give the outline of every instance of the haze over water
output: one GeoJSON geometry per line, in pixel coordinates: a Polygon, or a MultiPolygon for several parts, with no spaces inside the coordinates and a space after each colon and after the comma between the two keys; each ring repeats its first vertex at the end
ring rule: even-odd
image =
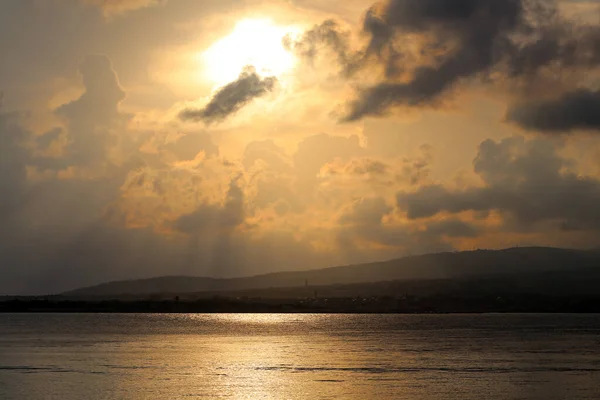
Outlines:
{"type": "Polygon", "coordinates": [[[388,399],[600,399],[600,315],[271,315],[229,314],[225,315],[1,314],[0,319],[0,399],[91,399],[177,399],[200,398],[255,399],[388,399]]]}

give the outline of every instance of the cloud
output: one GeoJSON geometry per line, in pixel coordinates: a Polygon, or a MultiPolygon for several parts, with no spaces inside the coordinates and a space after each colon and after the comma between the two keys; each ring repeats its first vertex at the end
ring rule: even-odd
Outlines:
{"type": "Polygon", "coordinates": [[[480,231],[473,226],[463,221],[456,219],[448,219],[450,220],[433,221],[426,226],[425,233],[434,236],[446,236],[452,238],[476,238],[480,231]]]}
{"type": "Polygon", "coordinates": [[[120,186],[135,162],[135,145],[128,149],[127,115],[119,112],[119,104],[126,96],[107,56],[92,55],[84,58],[79,65],[79,72],[85,90],[78,98],[57,108],[54,113],[62,120],[63,126],[51,129],[43,135],[35,134],[24,127],[28,114],[11,114],[0,111],[0,226],[0,264],[9,266],[2,271],[0,291],[16,293],[53,291],[90,278],[103,279],[113,274],[128,261],[123,249],[133,247],[134,236],[110,227],[103,218],[104,208],[118,197],[120,186]],[[61,147],[60,152],[47,152],[58,143],[61,147]]]}
{"type": "Polygon", "coordinates": [[[558,230],[600,231],[600,212],[597,205],[600,200],[600,180],[592,177],[581,176],[571,171],[572,161],[558,155],[561,148],[558,143],[544,139],[526,140],[520,136],[499,141],[487,140],[480,145],[478,154],[474,161],[474,170],[484,182],[484,186],[469,186],[462,188],[452,189],[439,184],[425,186],[411,192],[398,192],[397,197],[397,205],[412,220],[434,217],[443,214],[458,214],[469,211],[478,212],[499,212],[503,217],[505,228],[510,231],[534,230],[545,224],[558,230]]]}
{"type": "Polygon", "coordinates": [[[230,83],[218,90],[206,106],[201,109],[185,109],[179,115],[180,119],[187,121],[202,121],[208,124],[222,121],[239,111],[243,107],[255,99],[264,95],[273,90],[277,81],[276,77],[270,77],[262,78],[258,75],[253,67],[246,67],[237,80],[230,83]]]}
{"type": "Polygon", "coordinates": [[[118,111],[118,104],[125,96],[107,56],[86,56],[79,66],[79,71],[86,90],[80,97],[58,108],[55,112],[64,122],[64,128],[53,128],[41,135],[35,135],[22,126],[26,119],[26,114],[0,113],[0,133],[1,141],[0,184],[3,195],[0,201],[0,208],[8,211],[10,215],[0,215],[14,221],[23,232],[27,232],[29,228],[41,230],[43,226],[58,224],[53,228],[57,231],[67,231],[82,221],[88,222],[97,218],[104,203],[119,192],[120,181],[127,174],[127,167],[121,167],[126,161],[122,159],[117,164],[111,162],[125,140],[119,141],[113,130],[124,127],[128,117],[118,111]],[[58,154],[48,154],[48,150],[55,144],[60,147],[58,154]],[[38,180],[32,178],[38,172],[44,179],[38,180]],[[54,211],[48,214],[50,207],[54,211]]]}
{"type": "Polygon", "coordinates": [[[244,210],[244,194],[238,183],[238,179],[233,179],[230,184],[225,200],[224,204],[221,206],[209,204],[202,204],[196,210],[191,213],[180,216],[174,223],[174,228],[181,232],[192,235],[204,234],[216,234],[225,232],[228,233],[244,222],[245,217],[244,210]]]}
{"type": "Polygon", "coordinates": [[[285,38],[285,44],[299,56],[313,66],[317,57],[327,50],[333,52],[339,65],[343,66],[347,74],[353,71],[352,58],[356,56],[351,53],[349,45],[349,32],[342,29],[336,21],[332,20],[326,20],[303,33],[301,37],[293,41],[289,38],[285,38]]]}
{"type": "Polygon", "coordinates": [[[125,93],[121,87],[111,62],[107,56],[103,55],[87,55],[82,61],[79,66],[79,71],[85,91],[79,98],[58,108],[56,112],[60,115],[64,116],[74,123],[80,123],[83,118],[97,125],[107,125],[121,118],[118,108],[118,104],[125,98],[125,93]]]}
{"type": "Polygon", "coordinates": [[[4,240],[6,235],[10,234],[8,221],[12,219],[21,206],[27,190],[26,179],[27,174],[26,167],[29,157],[24,145],[31,135],[19,125],[19,115],[14,113],[5,113],[0,106],[0,191],[2,194],[0,197],[0,221],[3,221],[0,231],[0,240],[4,240]]]}
{"type": "Polygon", "coordinates": [[[294,164],[302,180],[308,183],[314,183],[322,166],[337,159],[346,160],[361,156],[365,154],[365,149],[360,144],[359,137],[355,135],[349,137],[333,136],[324,133],[310,136],[299,143],[298,148],[293,157],[294,164]]]}
{"type": "Polygon", "coordinates": [[[341,224],[349,224],[364,227],[377,227],[382,224],[382,220],[385,216],[393,211],[392,207],[388,205],[384,199],[379,197],[373,197],[369,198],[361,198],[354,203],[349,211],[341,216],[340,221],[341,224]]]}
{"type": "Polygon", "coordinates": [[[402,247],[410,241],[411,237],[409,230],[402,226],[392,226],[384,224],[384,218],[392,213],[393,209],[382,197],[374,196],[368,196],[357,199],[347,207],[343,211],[339,219],[339,230],[337,234],[338,247],[343,251],[350,254],[352,258],[356,258],[360,257],[360,253],[374,246],[380,246],[389,247],[397,249],[402,247]]]}
{"type": "Polygon", "coordinates": [[[190,161],[195,159],[199,152],[203,152],[206,157],[213,157],[219,155],[219,147],[214,143],[210,134],[203,132],[192,132],[180,136],[175,140],[163,145],[162,148],[175,156],[177,160],[184,161],[190,161]]]}
{"type": "Polygon", "coordinates": [[[338,245],[343,252],[358,260],[366,254],[372,255],[378,251],[391,257],[395,257],[409,253],[420,253],[452,250],[453,246],[448,239],[469,238],[477,236],[477,230],[470,225],[457,219],[427,221],[423,224],[411,223],[402,223],[393,218],[394,208],[381,197],[371,196],[358,199],[343,211],[339,219],[339,226],[337,236],[338,245]]]}
{"type": "Polygon", "coordinates": [[[243,163],[256,193],[252,203],[260,208],[284,202],[286,211],[299,212],[310,206],[316,206],[317,199],[315,195],[319,192],[319,182],[323,180],[321,168],[335,161],[346,162],[366,154],[366,149],[360,145],[359,136],[353,135],[348,137],[336,136],[323,133],[309,136],[300,141],[294,154],[290,156],[272,140],[258,141],[251,142],[246,148],[243,158],[243,163]]]}
{"type": "MultiPolygon", "coordinates": [[[[113,232],[101,220],[102,209],[117,195],[122,176],[115,170],[112,176],[92,181],[83,179],[60,179],[55,175],[39,181],[29,177],[30,167],[38,165],[42,162],[31,152],[28,146],[36,136],[21,125],[22,116],[0,112],[0,228],[0,262],[3,266],[0,282],[0,292],[11,293],[52,292],[56,289],[83,282],[89,278],[104,279],[116,271],[121,262],[126,262],[127,256],[121,252],[124,243],[131,244],[122,232],[113,232]]],[[[60,165],[64,164],[61,160],[57,160],[60,165]]],[[[53,130],[48,135],[53,136],[53,130]]]]}
{"type": "Polygon", "coordinates": [[[477,78],[484,82],[515,80],[526,86],[541,76],[556,82],[568,71],[594,69],[600,62],[600,29],[596,26],[580,25],[563,17],[554,1],[518,0],[461,0],[457,1],[435,0],[387,0],[368,9],[363,20],[362,31],[368,38],[368,43],[357,51],[350,51],[348,32],[343,31],[335,22],[329,20],[309,30],[296,44],[296,51],[310,61],[326,49],[334,53],[345,74],[351,78],[357,71],[367,71],[361,77],[376,78],[374,83],[359,82],[358,96],[348,106],[347,114],[341,119],[347,122],[359,120],[367,116],[382,116],[395,107],[418,107],[437,104],[460,83],[477,78]]]}
{"type": "Polygon", "coordinates": [[[60,169],[71,166],[95,168],[97,169],[105,165],[118,164],[123,163],[124,152],[128,153],[135,152],[135,147],[130,136],[120,135],[116,132],[124,129],[129,119],[128,115],[119,111],[120,102],[125,99],[125,93],[120,84],[117,76],[108,57],[104,55],[88,55],[81,62],[79,66],[79,72],[85,91],[80,97],[56,109],[55,114],[63,120],[67,130],[66,134],[67,140],[65,151],[66,155],[56,167],[60,169]]]}
{"type": "MultiPolygon", "coordinates": [[[[47,121],[27,120],[41,111],[35,107],[31,114],[0,112],[0,260],[0,292],[38,292],[55,291],[108,280],[175,274],[229,276],[385,259],[407,254],[483,245],[497,230],[513,239],[519,231],[560,244],[563,232],[581,232],[580,236],[598,237],[600,220],[597,209],[600,181],[577,170],[575,162],[561,155],[568,151],[554,137],[541,140],[512,139],[482,142],[472,168],[480,183],[456,185],[438,180],[451,172],[448,165],[433,166],[429,150],[400,157],[423,140],[421,133],[445,127],[448,135],[460,128],[435,118],[417,126],[377,123],[378,135],[346,126],[330,126],[331,134],[321,133],[312,117],[323,112],[307,105],[307,123],[291,125],[297,107],[287,104],[286,121],[266,131],[255,125],[248,131],[206,132],[201,129],[177,131],[181,123],[144,121],[157,114],[142,112],[136,121],[123,111],[144,107],[128,91],[150,83],[136,72],[147,63],[148,45],[139,57],[117,51],[124,37],[118,29],[91,38],[66,36],[56,43],[66,51],[45,51],[35,46],[19,46],[39,58],[24,56],[9,70],[36,69],[40,82],[50,76],[68,76],[62,67],[38,68],[51,52],[70,68],[93,38],[115,58],[123,84],[109,58],[98,54],[83,58],[78,68],[81,92],[55,95],[52,105],[68,94],[70,101],[50,111],[61,126],[46,126],[47,121]],[[246,142],[249,138],[268,137],[279,132],[277,139],[246,142]],[[42,124],[46,133],[36,131],[42,124]],[[35,133],[24,127],[35,126],[35,133]]],[[[344,25],[329,21],[309,31],[295,49],[305,59],[335,59],[350,86],[368,84],[367,89],[389,84],[404,88],[404,95],[385,100],[374,112],[384,114],[395,106],[436,104],[463,82],[482,77],[481,82],[521,83],[560,71],[561,85],[549,87],[542,95],[522,92],[507,119],[526,127],[512,112],[518,105],[534,129],[553,132],[595,128],[581,103],[563,100],[576,93],[569,88],[586,86],[575,69],[588,72],[595,65],[594,30],[556,25],[557,17],[551,15],[544,24],[533,23],[531,11],[523,11],[514,30],[507,13],[490,11],[510,3],[429,0],[418,2],[391,2],[371,9],[364,21],[365,46],[358,50],[344,25]],[[416,6],[399,14],[391,8],[416,6]],[[450,3],[460,6],[457,10],[443,9],[450,3]],[[531,35],[520,27],[532,27],[531,35]]],[[[222,121],[273,89],[276,83],[247,69],[238,80],[222,88],[191,118],[208,124],[222,121]]],[[[167,44],[175,20],[184,41],[197,36],[191,2],[169,2],[169,19],[160,18],[160,9],[136,14],[131,23],[163,27],[152,43],[167,44]]],[[[93,30],[114,26],[104,24],[93,9],[81,13],[82,25],[93,30]]],[[[46,107],[46,92],[66,83],[61,79],[40,87],[36,102],[46,107]]],[[[459,134],[470,140],[481,133],[467,127],[459,134]]],[[[581,89],[587,102],[595,103],[596,91],[581,89]]],[[[496,127],[483,124],[490,136],[504,134],[496,127]]],[[[443,152],[464,161],[460,148],[443,152]]],[[[65,27],[65,35],[79,30],[58,18],[65,27]]],[[[329,80],[318,92],[332,88],[329,80]]],[[[26,97],[31,93],[23,88],[19,96],[26,97]]],[[[14,105],[13,90],[7,103],[14,105]]]]}
{"type": "Polygon", "coordinates": [[[259,160],[267,164],[270,169],[281,172],[287,172],[291,170],[291,161],[283,148],[279,147],[272,139],[261,141],[254,141],[248,144],[245,149],[242,161],[245,168],[248,170],[259,160]]]}
{"type": "Polygon", "coordinates": [[[299,142],[295,153],[290,155],[272,140],[254,141],[247,145],[242,161],[247,174],[250,191],[250,202],[256,210],[273,207],[278,214],[299,213],[306,212],[310,208],[314,210],[319,209],[327,190],[319,184],[330,181],[323,169],[336,173],[345,173],[345,163],[351,163],[348,168],[358,173],[363,169],[368,169],[373,172],[383,174],[384,165],[374,160],[360,159],[367,151],[360,143],[359,136],[353,135],[348,137],[331,135],[323,133],[309,136],[299,142]]]}
{"type": "Polygon", "coordinates": [[[367,158],[361,158],[359,159],[352,159],[350,162],[346,163],[335,162],[326,164],[321,170],[321,175],[328,176],[337,176],[341,175],[356,176],[382,176],[387,175],[390,170],[390,166],[384,162],[378,160],[367,158]]]}
{"type": "Polygon", "coordinates": [[[253,195],[250,201],[253,207],[257,209],[264,209],[272,206],[278,215],[284,215],[291,211],[296,212],[302,211],[303,207],[297,193],[295,172],[293,168],[291,157],[271,139],[262,141],[253,141],[246,146],[242,160],[246,172],[249,176],[249,185],[253,187],[253,195]]]}
{"type": "Polygon", "coordinates": [[[289,268],[288,264],[293,264],[290,260],[286,260],[288,265],[281,264],[281,259],[286,259],[292,254],[296,253],[295,249],[303,248],[307,253],[307,257],[314,259],[314,251],[304,243],[299,242],[282,232],[278,235],[274,232],[268,232],[274,236],[253,237],[251,231],[253,226],[246,222],[248,215],[245,195],[241,185],[241,177],[235,177],[231,180],[223,204],[202,204],[191,213],[182,215],[173,223],[173,227],[178,231],[187,235],[189,248],[186,252],[186,257],[184,264],[193,271],[200,267],[208,269],[213,276],[238,275],[248,266],[255,271],[265,271],[265,265],[260,263],[270,259],[267,269],[279,270],[289,268]],[[279,263],[275,262],[279,258],[279,263]]]}
{"type": "Polygon", "coordinates": [[[452,87],[461,79],[471,77],[493,66],[496,61],[496,49],[499,43],[508,40],[507,36],[523,24],[523,3],[519,0],[464,0],[453,2],[442,0],[390,0],[380,11],[375,8],[370,9],[365,19],[364,29],[371,37],[367,52],[375,54],[387,64],[386,70],[390,70],[390,63],[401,57],[394,51],[393,40],[399,33],[429,34],[433,36],[432,50],[448,47],[452,49],[439,56],[434,65],[417,65],[412,73],[412,77],[406,82],[382,82],[362,92],[357,100],[351,104],[351,109],[346,118],[347,122],[357,120],[367,115],[380,115],[394,105],[418,106],[430,102],[452,87]]]}
{"type": "Polygon", "coordinates": [[[600,131],[600,91],[593,91],[585,89],[575,91],[566,93],[559,98],[548,100],[528,102],[511,106],[507,115],[507,120],[516,123],[524,129],[549,133],[563,133],[575,130],[583,130],[600,131]]]}
{"type": "Polygon", "coordinates": [[[122,14],[131,11],[151,6],[155,6],[168,0],[82,0],[84,4],[95,6],[101,9],[106,17],[109,17],[122,14]]]}
{"type": "MultiPolygon", "coordinates": [[[[178,274],[223,276],[246,275],[279,270],[335,265],[339,259],[336,251],[316,251],[310,242],[283,225],[254,228],[251,201],[240,179],[231,179],[231,174],[240,174],[241,161],[226,166],[211,136],[203,132],[170,133],[133,131],[129,123],[129,116],[119,109],[125,93],[109,60],[103,56],[89,56],[82,61],[79,68],[84,93],[55,110],[63,125],[40,136],[23,127],[29,114],[0,111],[0,265],[0,293],[30,294],[56,292],[108,280],[178,274]],[[65,138],[61,154],[45,155],[46,149],[65,138]],[[151,136],[155,140],[147,154],[137,151],[151,136]],[[172,162],[172,160],[189,161],[199,150],[208,157],[197,157],[195,162],[172,162]],[[41,179],[30,174],[35,167],[44,173],[41,179]]],[[[292,159],[276,146],[268,144],[249,146],[246,162],[250,171],[267,159],[278,169],[287,169],[286,174],[296,174],[292,159]]]]}
{"type": "Polygon", "coordinates": [[[353,158],[347,161],[337,158],[332,162],[325,164],[321,169],[319,176],[323,181],[330,183],[335,180],[339,181],[341,185],[348,187],[351,181],[359,183],[363,186],[366,181],[370,185],[365,189],[372,190],[372,184],[397,189],[399,185],[404,186],[409,185],[413,186],[423,184],[428,179],[430,172],[430,167],[432,162],[431,149],[427,144],[420,147],[420,154],[416,154],[409,157],[400,157],[393,159],[379,159],[367,157],[357,158],[353,158]]]}
{"type": "Polygon", "coordinates": [[[547,7],[539,6],[535,10],[541,10],[534,14],[534,25],[529,27],[527,40],[520,42],[516,41],[507,46],[503,55],[508,61],[508,77],[515,77],[522,76],[528,80],[542,73],[543,68],[549,68],[560,76],[561,70],[575,69],[579,68],[585,70],[597,67],[600,62],[600,29],[595,25],[579,25],[574,21],[563,19],[553,6],[556,3],[552,2],[547,7]]]}

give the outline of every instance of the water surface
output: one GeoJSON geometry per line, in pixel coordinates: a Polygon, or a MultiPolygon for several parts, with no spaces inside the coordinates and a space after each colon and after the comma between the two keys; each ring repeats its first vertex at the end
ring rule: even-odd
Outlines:
{"type": "Polygon", "coordinates": [[[109,314],[0,314],[0,399],[45,399],[76,400],[225,398],[232,399],[539,399],[600,399],[600,315],[317,315],[223,314],[219,315],[109,314]]]}

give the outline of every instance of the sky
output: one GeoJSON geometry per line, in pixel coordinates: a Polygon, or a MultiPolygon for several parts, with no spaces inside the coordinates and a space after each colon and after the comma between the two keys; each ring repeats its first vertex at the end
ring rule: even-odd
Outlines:
{"type": "Polygon", "coordinates": [[[229,277],[375,261],[423,253],[529,246],[600,247],[600,3],[595,1],[509,0],[388,0],[378,3],[362,0],[2,0],[0,10],[0,294],[53,293],[106,281],[167,275],[229,277]]]}

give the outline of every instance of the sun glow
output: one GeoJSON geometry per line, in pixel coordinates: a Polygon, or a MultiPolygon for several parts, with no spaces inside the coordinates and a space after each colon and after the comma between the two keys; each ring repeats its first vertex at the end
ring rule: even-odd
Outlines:
{"type": "Polygon", "coordinates": [[[205,77],[217,84],[224,84],[235,80],[246,65],[252,65],[261,76],[275,76],[279,78],[293,68],[296,62],[294,55],[285,48],[283,41],[286,35],[294,35],[297,31],[291,27],[283,27],[275,25],[269,19],[247,19],[237,23],[232,33],[215,43],[202,54],[205,77]]]}

